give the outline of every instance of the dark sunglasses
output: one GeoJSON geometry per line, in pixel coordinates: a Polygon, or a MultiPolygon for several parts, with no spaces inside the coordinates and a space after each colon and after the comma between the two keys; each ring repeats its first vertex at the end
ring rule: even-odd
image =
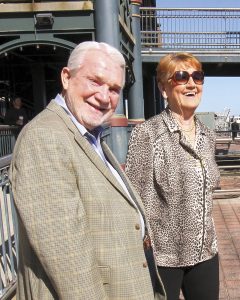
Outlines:
{"type": "Polygon", "coordinates": [[[181,85],[187,84],[190,78],[191,76],[195,84],[200,85],[202,85],[204,82],[204,73],[201,71],[195,71],[191,74],[190,74],[186,71],[176,71],[173,75],[173,76],[168,79],[172,79],[176,84],[181,85]]]}

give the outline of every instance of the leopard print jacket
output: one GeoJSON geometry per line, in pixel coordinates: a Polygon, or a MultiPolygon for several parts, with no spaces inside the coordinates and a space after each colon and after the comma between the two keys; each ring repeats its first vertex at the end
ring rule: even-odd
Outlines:
{"type": "Polygon", "coordinates": [[[149,225],[149,232],[152,242],[157,264],[161,266],[175,267],[190,266],[212,258],[218,251],[216,234],[212,214],[213,205],[212,200],[213,189],[217,187],[220,177],[219,171],[215,161],[215,134],[195,117],[196,129],[196,140],[194,148],[181,133],[179,126],[167,107],[162,113],[136,126],[132,132],[127,156],[126,169],[127,174],[143,200],[149,225]]]}

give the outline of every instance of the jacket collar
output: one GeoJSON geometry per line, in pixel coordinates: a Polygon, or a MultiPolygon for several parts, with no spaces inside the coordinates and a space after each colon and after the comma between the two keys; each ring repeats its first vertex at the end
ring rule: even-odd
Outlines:
{"type": "MultiPolygon", "coordinates": [[[[103,175],[129,202],[133,206],[132,202],[115,177],[110,170],[96,152],[90,144],[86,137],[81,134],[76,126],[71,119],[69,114],[64,110],[64,108],[59,105],[53,100],[48,104],[46,109],[50,110],[58,115],[63,121],[69,130],[73,133],[76,143],[78,144],[88,157],[103,175]]],[[[126,177],[121,169],[117,161],[108,147],[104,142],[102,142],[103,150],[107,158],[113,166],[119,173],[125,184],[127,181],[126,177]]],[[[133,199],[137,205],[136,198],[134,196],[133,199]]],[[[131,195],[131,188],[129,191],[131,195]]],[[[127,188],[129,187],[127,184],[127,188]]]]}
{"type": "MultiPolygon", "coordinates": [[[[178,132],[182,131],[181,130],[180,127],[177,122],[172,113],[169,107],[167,106],[165,110],[162,113],[163,120],[166,125],[168,129],[171,133],[179,131],[178,132]]],[[[204,126],[195,115],[194,118],[196,126],[196,134],[205,135],[206,135],[206,130],[204,126]]]]}

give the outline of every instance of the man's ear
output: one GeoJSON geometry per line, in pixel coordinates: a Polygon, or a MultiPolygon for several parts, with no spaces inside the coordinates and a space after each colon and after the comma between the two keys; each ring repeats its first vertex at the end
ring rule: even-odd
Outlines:
{"type": "Polygon", "coordinates": [[[61,72],[61,78],[63,89],[65,89],[65,91],[68,87],[70,77],[71,77],[69,68],[65,67],[64,67],[61,72]]]}

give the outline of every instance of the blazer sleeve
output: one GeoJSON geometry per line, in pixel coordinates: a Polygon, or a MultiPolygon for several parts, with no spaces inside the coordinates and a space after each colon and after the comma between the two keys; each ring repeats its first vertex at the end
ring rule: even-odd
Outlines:
{"type": "Polygon", "coordinates": [[[143,190],[146,186],[146,183],[149,178],[148,175],[153,168],[153,152],[151,140],[147,129],[144,124],[137,125],[133,130],[130,137],[127,155],[125,171],[133,185],[137,190],[141,197],[143,190]]]}
{"type": "Polygon", "coordinates": [[[78,187],[73,163],[71,158],[73,149],[62,133],[43,128],[35,128],[26,132],[16,147],[13,161],[11,178],[15,204],[28,237],[30,244],[40,261],[57,294],[60,299],[85,299],[100,300],[107,299],[100,276],[91,240],[91,235],[86,214],[78,187]]]}

